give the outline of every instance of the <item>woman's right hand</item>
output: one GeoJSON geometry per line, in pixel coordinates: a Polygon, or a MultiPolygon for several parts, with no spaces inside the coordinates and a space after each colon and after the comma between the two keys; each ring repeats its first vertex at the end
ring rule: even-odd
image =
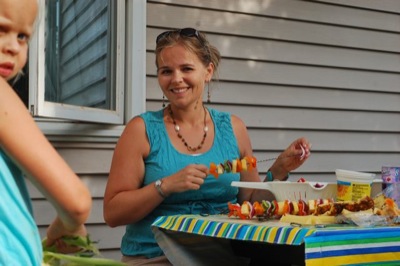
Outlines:
{"type": "Polygon", "coordinates": [[[191,190],[199,190],[204,181],[208,174],[208,167],[204,165],[198,164],[190,164],[176,173],[170,176],[163,179],[163,183],[162,188],[165,194],[169,195],[173,193],[177,193],[186,191],[191,190]]]}

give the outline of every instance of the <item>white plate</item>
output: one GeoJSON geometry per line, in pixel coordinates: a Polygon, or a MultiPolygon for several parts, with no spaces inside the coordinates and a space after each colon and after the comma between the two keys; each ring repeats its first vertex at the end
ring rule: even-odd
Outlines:
{"type": "Polygon", "coordinates": [[[305,200],[316,199],[331,199],[335,200],[337,195],[337,183],[315,182],[306,182],[302,183],[298,182],[288,182],[290,181],[282,182],[242,182],[234,181],[230,184],[236,187],[258,189],[270,190],[274,195],[278,201],[289,200],[297,200],[301,199],[305,200]],[[322,187],[314,187],[318,183],[322,187]]]}

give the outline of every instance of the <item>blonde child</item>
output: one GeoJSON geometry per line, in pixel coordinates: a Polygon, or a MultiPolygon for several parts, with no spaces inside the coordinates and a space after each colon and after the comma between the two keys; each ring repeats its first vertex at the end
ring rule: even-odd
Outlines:
{"type": "Polygon", "coordinates": [[[0,0],[0,265],[4,266],[17,265],[41,265],[42,259],[42,248],[38,229],[33,218],[30,199],[25,185],[24,174],[29,179],[55,208],[57,215],[47,230],[47,245],[55,244],[62,249],[65,245],[59,238],[68,235],[87,235],[84,223],[88,218],[91,206],[91,197],[89,191],[46,139],[29,114],[26,108],[7,82],[16,76],[25,64],[27,60],[28,41],[33,32],[38,8],[37,0],[0,0]]]}

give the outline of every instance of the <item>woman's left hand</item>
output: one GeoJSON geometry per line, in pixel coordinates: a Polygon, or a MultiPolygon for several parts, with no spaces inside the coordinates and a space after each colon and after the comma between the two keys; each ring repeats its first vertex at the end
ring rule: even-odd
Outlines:
{"type": "Polygon", "coordinates": [[[290,144],[281,154],[278,158],[278,163],[280,163],[284,170],[288,172],[292,171],[296,169],[302,165],[309,157],[311,153],[310,154],[311,145],[307,139],[305,138],[299,138],[290,144]]]}

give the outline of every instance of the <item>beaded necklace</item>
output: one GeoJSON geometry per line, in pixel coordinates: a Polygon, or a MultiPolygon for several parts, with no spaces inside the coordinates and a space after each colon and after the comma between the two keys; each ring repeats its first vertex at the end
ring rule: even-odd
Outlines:
{"type": "Polygon", "coordinates": [[[189,145],[188,144],[184,138],[180,133],[180,129],[179,125],[177,125],[176,121],[175,121],[171,106],[170,104],[168,107],[168,109],[169,113],[173,122],[175,131],[176,132],[178,137],[184,144],[188,150],[188,151],[193,152],[194,152],[201,149],[204,143],[207,136],[208,128],[207,124],[206,123],[206,117],[207,113],[206,109],[203,104],[204,114],[204,127],[203,129],[204,133],[203,138],[201,142],[197,147],[193,147],[189,145]]]}

